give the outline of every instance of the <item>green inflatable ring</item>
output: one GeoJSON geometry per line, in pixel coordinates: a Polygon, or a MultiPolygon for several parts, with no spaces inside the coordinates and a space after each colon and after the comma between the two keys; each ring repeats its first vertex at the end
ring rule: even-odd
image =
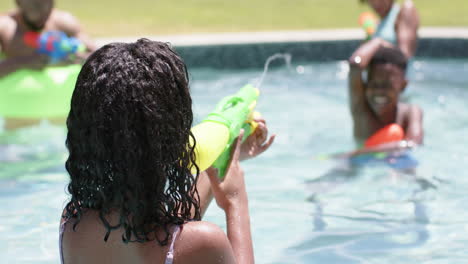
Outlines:
{"type": "Polygon", "coordinates": [[[74,64],[65,66],[51,66],[39,71],[24,69],[15,72],[0,79],[0,117],[6,118],[31,119],[54,118],[67,117],[70,107],[70,102],[77,78],[82,66],[74,64]]]}

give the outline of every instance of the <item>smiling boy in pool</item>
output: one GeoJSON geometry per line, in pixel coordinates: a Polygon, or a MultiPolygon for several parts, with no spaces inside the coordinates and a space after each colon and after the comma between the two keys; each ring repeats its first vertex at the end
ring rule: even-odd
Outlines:
{"type": "Polygon", "coordinates": [[[354,136],[356,140],[360,145],[368,138],[381,129],[391,124],[397,124],[403,128],[404,132],[404,141],[394,142],[357,151],[353,154],[359,154],[369,152],[391,151],[423,143],[423,112],[418,106],[405,103],[399,102],[399,94],[404,91],[407,84],[405,73],[407,65],[407,60],[404,54],[400,50],[389,43],[379,38],[376,38],[361,45],[353,54],[349,60],[350,67],[349,78],[349,86],[350,106],[354,127],[354,136]],[[367,80],[364,80],[363,73],[367,70],[367,80]]]}
{"type": "MultiPolygon", "coordinates": [[[[95,47],[83,32],[76,18],[66,12],[58,10],[54,8],[54,0],[16,0],[18,9],[4,15],[0,15],[0,54],[3,53],[4,59],[0,59],[0,77],[6,75],[19,69],[25,68],[40,69],[44,67],[49,63],[49,59],[46,55],[38,54],[34,48],[28,46],[23,39],[26,32],[36,32],[59,31],[64,32],[67,36],[77,38],[85,45],[88,52],[94,51],[95,47]]],[[[85,58],[87,53],[79,55],[85,58]]]]}

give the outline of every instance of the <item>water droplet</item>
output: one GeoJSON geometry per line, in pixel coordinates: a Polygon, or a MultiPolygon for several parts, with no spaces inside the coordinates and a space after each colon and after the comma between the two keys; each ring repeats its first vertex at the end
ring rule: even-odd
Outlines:
{"type": "Polygon", "coordinates": [[[305,70],[305,68],[301,65],[300,65],[296,67],[296,70],[298,74],[304,74],[305,70]]]}
{"type": "Polygon", "coordinates": [[[446,100],[445,96],[441,95],[439,95],[437,100],[439,104],[444,105],[446,104],[446,100]]]}
{"type": "Polygon", "coordinates": [[[422,65],[421,62],[414,62],[413,67],[415,68],[413,69],[419,70],[420,69],[422,65]]]}

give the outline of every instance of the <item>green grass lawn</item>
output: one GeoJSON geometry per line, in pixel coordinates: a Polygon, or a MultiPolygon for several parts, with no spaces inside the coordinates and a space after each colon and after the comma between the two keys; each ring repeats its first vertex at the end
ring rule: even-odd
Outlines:
{"type": "MultiPolygon", "coordinates": [[[[360,5],[358,0],[56,0],[57,7],[71,12],[80,19],[86,31],[93,36],[153,35],[162,34],[181,34],[197,32],[221,32],[316,29],[335,28],[348,28],[357,27],[357,20],[360,13],[367,10],[366,6],[360,5]]],[[[419,10],[423,26],[468,26],[468,0],[414,0],[419,10]]],[[[0,4],[0,11],[4,12],[14,7],[14,0],[2,0],[0,4]]]]}

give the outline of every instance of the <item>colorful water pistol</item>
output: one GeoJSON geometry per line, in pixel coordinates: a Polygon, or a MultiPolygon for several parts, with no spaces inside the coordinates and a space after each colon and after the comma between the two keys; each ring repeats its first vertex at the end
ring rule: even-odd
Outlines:
{"type": "Polygon", "coordinates": [[[372,13],[370,12],[365,12],[361,14],[359,18],[359,23],[366,33],[367,37],[367,39],[370,39],[375,32],[376,32],[379,22],[378,18],[372,13]]]}
{"type": "Polygon", "coordinates": [[[29,32],[25,33],[24,38],[24,42],[29,46],[36,49],[40,54],[44,54],[49,56],[51,60],[51,63],[56,63],[66,58],[71,55],[75,54],[79,52],[84,52],[86,49],[85,45],[80,42],[77,38],[72,37],[68,37],[65,33],[58,31],[50,31],[41,33],[35,32],[29,32]]]}
{"type": "Polygon", "coordinates": [[[196,148],[197,164],[201,172],[211,166],[218,168],[218,174],[220,178],[224,178],[231,155],[231,150],[236,138],[238,137],[241,129],[245,129],[243,141],[256,130],[258,124],[253,120],[259,117],[259,113],[254,111],[260,91],[251,85],[246,85],[235,94],[224,98],[218,103],[214,111],[209,114],[201,123],[191,129],[196,141],[196,148]]]}

